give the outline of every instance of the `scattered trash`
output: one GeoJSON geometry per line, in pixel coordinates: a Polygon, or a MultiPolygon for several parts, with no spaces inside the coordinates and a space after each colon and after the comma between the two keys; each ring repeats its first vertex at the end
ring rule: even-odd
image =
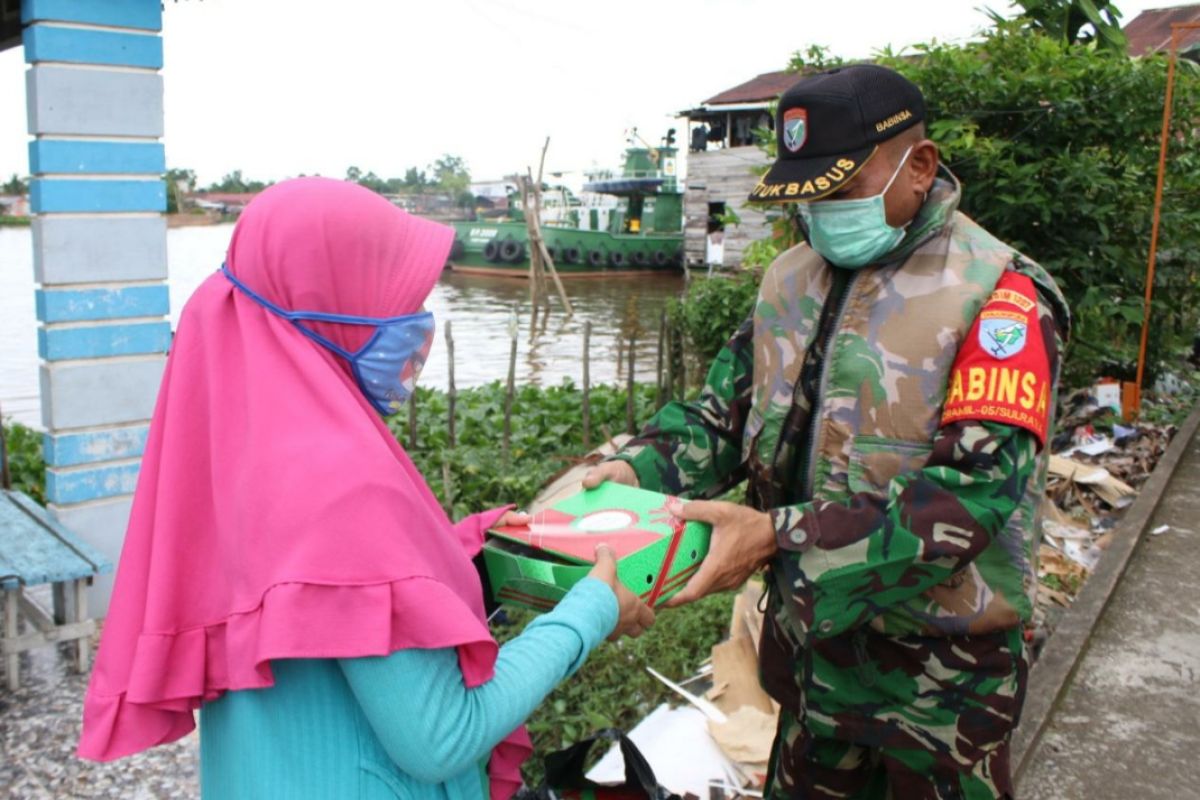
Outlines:
{"type": "MultiPolygon", "coordinates": [[[[1062,610],[1069,607],[1116,537],[1123,535],[1117,524],[1162,456],[1176,430],[1174,425],[1161,425],[1143,420],[1168,417],[1171,409],[1191,408],[1190,384],[1169,373],[1160,378],[1155,393],[1143,396],[1142,419],[1132,423],[1124,417],[1133,385],[1108,378],[1062,397],[1056,435],[1050,444],[1051,455],[1042,509],[1042,542],[1038,554],[1038,587],[1033,624],[1026,636],[1035,648],[1048,637],[1062,610]],[[1157,408],[1160,414],[1147,413],[1157,408]]],[[[1167,529],[1163,526],[1150,533],[1158,536],[1167,529]]]]}
{"type": "Polygon", "coordinates": [[[743,706],[729,716],[723,724],[710,720],[708,724],[708,730],[724,754],[739,763],[758,766],[765,771],[777,727],[777,716],[773,713],[766,713],[752,706],[743,706]]]}
{"type": "Polygon", "coordinates": [[[1136,491],[1126,483],[1115,477],[1104,468],[1053,454],[1050,458],[1049,472],[1052,479],[1067,479],[1063,481],[1048,482],[1047,491],[1055,502],[1061,506],[1060,496],[1073,492],[1076,500],[1094,516],[1098,511],[1089,495],[1094,495],[1113,509],[1122,509],[1132,503],[1136,491]]]}
{"type": "Polygon", "coordinates": [[[650,667],[646,667],[648,672],[686,700],[709,719],[718,722],[724,722],[727,718],[726,714],[706,699],[690,693],[679,684],[672,681],[650,667]]]}
{"type": "MultiPolygon", "coordinates": [[[[691,707],[671,710],[662,705],[629,733],[664,786],[682,795],[701,786],[710,800],[731,800],[738,797],[761,797],[771,749],[778,723],[779,707],[759,684],[757,654],[764,616],[758,609],[764,588],[752,579],[736,597],[731,617],[729,638],[713,647],[711,658],[693,676],[675,681],[647,666],[647,671],[685,700],[691,707]],[[705,747],[692,746],[698,734],[706,743],[705,747]],[[711,750],[722,755],[715,762],[707,755],[711,750]]],[[[587,776],[601,782],[620,776],[618,754],[611,750],[587,776]]]]}
{"type": "Polygon", "coordinates": [[[1164,524],[1153,529],[1151,532],[1152,535],[1157,536],[1167,532],[1170,528],[1170,526],[1164,524]]]}
{"type": "MultiPolygon", "coordinates": [[[[739,768],[725,757],[708,732],[705,715],[691,707],[672,708],[662,703],[627,734],[641,752],[660,784],[678,795],[690,794],[707,798],[709,782],[739,786],[745,785],[748,781],[739,768]]],[[[621,783],[625,777],[625,767],[619,748],[614,744],[587,774],[587,778],[598,783],[621,783]]]]}
{"type": "Polygon", "coordinates": [[[1164,372],[1155,382],[1154,387],[1154,391],[1161,394],[1174,395],[1180,394],[1188,391],[1190,387],[1189,383],[1172,372],[1164,372]]]}
{"type": "Polygon", "coordinates": [[[1086,455],[1097,456],[1112,450],[1114,445],[1111,439],[1105,435],[1096,433],[1091,425],[1077,427],[1070,439],[1074,446],[1058,453],[1062,456],[1067,456],[1080,452],[1086,455]]]}
{"type": "Polygon", "coordinates": [[[1109,408],[1118,413],[1122,412],[1121,399],[1121,382],[1110,380],[1103,380],[1092,387],[1096,403],[1101,408],[1109,408]]]}

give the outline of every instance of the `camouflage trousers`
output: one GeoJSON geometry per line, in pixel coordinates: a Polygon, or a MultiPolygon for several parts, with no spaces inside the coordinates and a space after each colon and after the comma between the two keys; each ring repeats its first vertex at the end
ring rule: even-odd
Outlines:
{"type": "Polygon", "coordinates": [[[1027,668],[1019,630],[967,637],[893,637],[861,631],[824,640],[811,640],[798,665],[806,676],[798,705],[784,704],[769,766],[767,800],[987,800],[1013,797],[1008,745],[1024,698],[1027,668]]]}
{"type": "Polygon", "coordinates": [[[1006,743],[964,772],[939,766],[927,751],[873,749],[852,743],[811,736],[793,714],[783,712],[769,771],[766,800],[980,800],[1010,800],[1014,797],[1009,770],[1009,747],[1006,743]],[[791,775],[779,775],[780,752],[784,749],[790,751],[791,762],[800,768],[791,775]]]}

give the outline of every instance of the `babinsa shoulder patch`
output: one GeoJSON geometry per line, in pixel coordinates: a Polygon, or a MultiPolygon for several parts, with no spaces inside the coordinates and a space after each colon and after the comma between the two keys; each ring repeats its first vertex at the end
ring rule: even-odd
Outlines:
{"type": "Polygon", "coordinates": [[[1019,426],[1033,432],[1043,446],[1046,440],[1051,398],[1051,374],[1038,318],[1037,296],[1032,279],[1010,270],[1004,274],[978,315],[958,354],[950,376],[950,383],[942,418],[943,425],[962,420],[986,420],[1019,426]]]}

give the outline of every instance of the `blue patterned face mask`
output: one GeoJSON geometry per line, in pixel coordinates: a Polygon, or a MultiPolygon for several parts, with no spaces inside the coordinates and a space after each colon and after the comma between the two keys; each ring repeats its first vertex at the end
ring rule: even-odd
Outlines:
{"type": "Polygon", "coordinates": [[[288,311],[263,298],[241,282],[223,264],[222,271],[232,284],[258,304],[293,323],[301,333],[345,359],[349,364],[362,393],[379,413],[386,415],[393,414],[400,410],[414,390],[416,380],[431,347],[435,328],[433,313],[425,312],[396,317],[376,318],[316,312],[288,311]],[[348,351],[302,324],[303,320],[344,324],[374,326],[376,331],[365,344],[355,352],[348,351]]]}
{"type": "Polygon", "coordinates": [[[892,227],[887,223],[884,196],[896,178],[911,152],[910,146],[881,193],[869,197],[843,200],[822,200],[799,204],[799,212],[808,228],[810,246],[833,265],[848,269],[857,269],[886,254],[902,241],[906,229],[892,227]]]}

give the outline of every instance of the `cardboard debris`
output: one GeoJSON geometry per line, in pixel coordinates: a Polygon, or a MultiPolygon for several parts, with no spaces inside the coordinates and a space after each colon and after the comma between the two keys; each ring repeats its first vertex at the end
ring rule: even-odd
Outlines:
{"type": "Polygon", "coordinates": [[[763,585],[759,581],[752,579],[745,586],[735,599],[732,614],[730,628],[730,637],[734,638],[747,633],[751,638],[754,650],[757,654],[759,646],[764,619],[763,613],[758,610],[764,590],[763,585]]]}
{"type": "Polygon", "coordinates": [[[1038,563],[1040,575],[1051,575],[1061,578],[1085,578],[1088,572],[1087,568],[1070,558],[1065,554],[1047,545],[1043,544],[1039,550],[1038,563]]]}
{"type": "Polygon", "coordinates": [[[719,710],[731,716],[743,707],[753,708],[762,713],[773,716],[775,712],[771,699],[762,688],[758,678],[758,668],[757,653],[749,636],[739,636],[716,645],[712,648],[713,660],[713,677],[714,687],[724,687],[718,696],[709,695],[719,710]]]}
{"type": "Polygon", "coordinates": [[[1128,484],[1115,477],[1103,467],[1086,464],[1076,460],[1056,455],[1050,455],[1049,472],[1051,476],[1063,479],[1073,484],[1085,486],[1113,509],[1123,508],[1131,503],[1136,491],[1128,484]]]}
{"type": "Polygon", "coordinates": [[[777,718],[774,712],[766,712],[751,706],[744,706],[731,713],[725,723],[708,721],[708,730],[724,754],[735,761],[747,765],[756,765],[765,770],[770,754],[777,726],[777,718]]]}

